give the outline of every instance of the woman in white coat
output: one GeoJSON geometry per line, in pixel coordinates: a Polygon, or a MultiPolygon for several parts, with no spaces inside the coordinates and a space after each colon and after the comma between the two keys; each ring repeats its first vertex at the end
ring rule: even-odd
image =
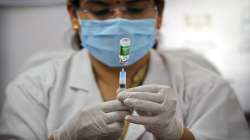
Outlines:
{"type": "Polygon", "coordinates": [[[156,30],[160,29],[164,2],[164,0],[69,0],[67,6],[74,30],[79,36],[79,41],[84,49],[61,58],[55,58],[22,74],[7,87],[6,97],[0,118],[0,139],[13,139],[42,140],[46,139],[65,140],[114,140],[118,139],[135,140],[195,140],[246,140],[250,138],[248,127],[236,97],[230,85],[215,73],[191,61],[159,52],[153,48],[159,47],[156,42],[156,30]],[[127,90],[117,90],[119,86],[119,72],[122,66],[119,62],[119,40],[124,37],[131,39],[132,47],[130,51],[130,57],[125,67],[127,74],[127,90]]]}

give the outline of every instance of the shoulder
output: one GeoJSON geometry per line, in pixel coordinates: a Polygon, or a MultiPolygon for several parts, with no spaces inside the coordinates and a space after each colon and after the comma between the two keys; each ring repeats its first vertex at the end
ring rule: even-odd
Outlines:
{"type": "Polygon", "coordinates": [[[162,59],[164,59],[166,65],[173,76],[176,75],[186,81],[196,81],[203,82],[201,81],[207,82],[213,80],[224,81],[224,80],[220,74],[214,66],[205,58],[200,55],[194,53],[189,51],[163,51],[157,53],[162,56],[162,59]]]}
{"type": "Polygon", "coordinates": [[[212,94],[216,94],[216,92],[221,92],[218,94],[234,94],[229,83],[215,70],[214,71],[212,67],[211,69],[212,64],[207,61],[206,59],[199,56],[191,56],[192,58],[191,59],[184,56],[177,55],[171,54],[164,52],[166,53],[161,53],[166,61],[166,65],[168,68],[170,73],[171,81],[178,92],[186,98],[192,100],[201,98],[212,94]],[[230,90],[230,92],[217,91],[221,88],[222,89],[223,88],[227,90],[230,90]]]}
{"type": "Polygon", "coordinates": [[[60,57],[49,57],[49,59],[43,57],[40,59],[36,59],[38,58],[37,56],[35,61],[29,61],[32,62],[26,70],[18,75],[7,87],[6,91],[9,97],[10,96],[14,96],[17,94],[22,94],[22,96],[26,96],[31,97],[39,102],[43,102],[47,97],[49,92],[55,85],[58,81],[59,76],[65,75],[66,76],[66,72],[70,67],[73,56],[74,57],[75,53],[69,53],[71,54],[64,55],[60,55],[60,57]]]}
{"type": "Polygon", "coordinates": [[[13,81],[19,81],[23,79],[34,79],[32,80],[43,82],[48,84],[53,82],[55,79],[56,73],[58,73],[62,67],[68,63],[69,63],[70,60],[72,56],[72,54],[68,55],[66,55],[58,57],[57,56],[53,57],[49,56],[43,57],[34,57],[36,58],[32,60],[29,60],[29,64],[27,64],[25,70],[17,76],[17,78],[13,81]]]}

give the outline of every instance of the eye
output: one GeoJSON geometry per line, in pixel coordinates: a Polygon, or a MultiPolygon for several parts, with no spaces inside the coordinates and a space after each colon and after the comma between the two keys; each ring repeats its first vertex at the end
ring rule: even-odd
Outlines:
{"type": "Polygon", "coordinates": [[[92,13],[97,16],[104,16],[109,14],[109,9],[103,9],[101,10],[93,10],[92,13]]]}
{"type": "Polygon", "coordinates": [[[86,9],[86,11],[94,15],[95,16],[101,16],[99,17],[103,16],[108,15],[110,11],[109,8],[110,10],[110,5],[108,3],[97,0],[95,1],[90,0],[85,3],[84,4],[82,7],[84,8],[82,9],[86,9]]]}
{"type": "Polygon", "coordinates": [[[128,7],[127,10],[128,13],[133,14],[139,14],[143,12],[144,12],[145,8],[138,8],[132,7],[128,7]]]}
{"type": "Polygon", "coordinates": [[[108,16],[109,15],[111,11],[110,12],[110,8],[92,8],[87,10],[92,14],[96,16],[108,16]]]}

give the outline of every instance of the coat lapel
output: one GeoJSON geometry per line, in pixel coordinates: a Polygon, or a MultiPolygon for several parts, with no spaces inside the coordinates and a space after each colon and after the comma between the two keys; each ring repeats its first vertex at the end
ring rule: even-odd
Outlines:
{"type": "Polygon", "coordinates": [[[82,50],[75,55],[73,57],[70,73],[69,82],[70,87],[75,91],[82,92],[80,93],[88,98],[88,101],[85,102],[91,102],[90,104],[88,103],[87,105],[91,105],[97,103],[103,102],[103,100],[99,89],[97,83],[96,84],[94,73],[91,64],[88,52],[85,48],[84,50],[82,50]]]}
{"type": "Polygon", "coordinates": [[[168,85],[170,85],[168,69],[165,63],[158,52],[155,50],[151,50],[150,55],[150,59],[148,72],[143,84],[145,85],[150,84],[168,85]]]}

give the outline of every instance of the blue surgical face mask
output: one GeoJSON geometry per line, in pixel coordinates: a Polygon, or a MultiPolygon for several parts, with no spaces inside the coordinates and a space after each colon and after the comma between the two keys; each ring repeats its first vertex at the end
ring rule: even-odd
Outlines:
{"type": "Polygon", "coordinates": [[[155,27],[156,21],[155,19],[145,19],[135,20],[121,19],[117,19],[103,20],[81,20],[81,38],[83,45],[89,52],[92,55],[98,60],[106,65],[110,67],[121,67],[119,58],[120,40],[125,37],[131,39],[131,46],[129,55],[129,59],[126,65],[130,65],[135,63],[151,50],[155,43],[156,39],[156,31],[155,27]]]}

